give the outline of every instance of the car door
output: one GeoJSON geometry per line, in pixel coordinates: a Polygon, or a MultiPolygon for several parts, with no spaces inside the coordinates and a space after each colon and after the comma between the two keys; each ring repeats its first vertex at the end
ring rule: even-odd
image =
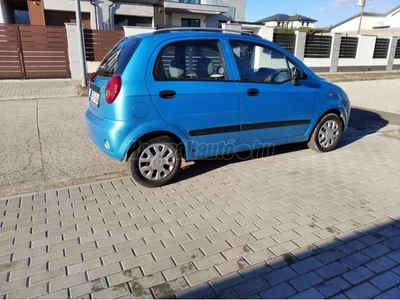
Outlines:
{"type": "Polygon", "coordinates": [[[234,81],[229,81],[223,53],[218,39],[188,39],[161,44],[152,58],[154,67],[153,72],[148,74],[147,85],[153,101],[160,115],[165,121],[186,133],[190,148],[191,159],[201,158],[226,153],[238,142],[240,126],[240,105],[237,87],[234,81]]]}
{"type": "Polygon", "coordinates": [[[288,57],[280,51],[264,44],[245,41],[231,40],[230,44],[232,59],[236,64],[238,79],[237,83],[241,100],[241,114],[242,124],[239,143],[258,143],[263,141],[288,142],[301,139],[309,127],[311,122],[314,103],[314,87],[308,83],[305,75],[300,79],[299,84],[295,86],[292,82],[292,70],[296,69],[299,75],[303,71],[294,65],[288,57]]]}

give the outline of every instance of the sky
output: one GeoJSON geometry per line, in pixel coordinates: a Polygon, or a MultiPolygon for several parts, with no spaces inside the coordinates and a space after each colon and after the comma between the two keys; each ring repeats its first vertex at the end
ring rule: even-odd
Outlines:
{"type": "MultiPolygon", "coordinates": [[[[328,27],[336,24],[361,12],[361,7],[357,7],[359,0],[246,0],[246,17],[245,21],[251,22],[255,22],[266,17],[280,13],[291,15],[298,14],[317,20],[316,27],[328,27]]],[[[400,4],[400,0],[366,0],[365,12],[380,13],[386,13],[400,4]]]]}

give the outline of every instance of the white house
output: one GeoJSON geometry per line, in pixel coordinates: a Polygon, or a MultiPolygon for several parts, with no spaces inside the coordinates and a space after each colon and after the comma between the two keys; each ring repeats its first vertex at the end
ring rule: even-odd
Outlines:
{"type": "MultiPolygon", "coordinates": [[[[245,17],[246,0],[79,0],[81,5],[82,17],[83,23],[85,28],[97,29],[111,29],[120,28],[124,25],[143,27],[172,26],[195,27],[219,27],[219,22],[232,20],[242,21],[245,17]]],[[[29,13],[29,24],[34,25],[57,25],[61,26],[65,23],[75,23],[75,9],[76,5],[75,0],[0,0],[0,23],[18,23],[15,17],[17,12],[24,11],[29,13]]]]}
{"type": "MultiPolygon", "coordinates": [[[[390,29],[399,28],[399,35],[400,33],[400,5],[391,10],[385,14],[376,13],[364,12],[362,16],[361,27],[362,32],[371,33],[375,30],[376,31],[381,31],[385,29],[390,29]]],[[[344,33],[357,32],[360,25],[361,12],[331,27],[331,32],[337,32],[344,33]]]]}
{"type": "Polygon", "coordinates": [[[314,28],[315,24],[317,20],[304,16],[298,14],[291,16],[284,14],[277,14],[270,16],[257,21],[257,23],[263,23],[266,25],[264,26],[269,26],[277,28],[292,28],[290,29],[304,27],[314,28]]]}

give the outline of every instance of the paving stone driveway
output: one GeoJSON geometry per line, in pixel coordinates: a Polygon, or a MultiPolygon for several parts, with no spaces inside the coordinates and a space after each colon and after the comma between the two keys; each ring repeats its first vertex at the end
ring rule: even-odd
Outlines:
{"type": "Polygon", "coordinates": [[[340,148],[330,153],[320,154],[301,147],[288,147],[275,149],[274,154],[250,160],[206,161],[182,171],[179,181],[163,188],[148,189],[137,186],[128,178],[0,199],[0,295],[5,298],[160,298],[164,297],[193,298],[209,297],[220,298],[333,298],[400,298],[400,159],[400,139],[378,134],[343,141],[340,148]]]}

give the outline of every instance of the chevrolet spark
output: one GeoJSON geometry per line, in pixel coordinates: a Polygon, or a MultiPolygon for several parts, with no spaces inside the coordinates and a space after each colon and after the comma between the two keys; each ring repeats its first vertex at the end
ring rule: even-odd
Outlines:
{"type": "Polygon", "coordinates": [[[129,172],[136,181],[144,186],[155,187],[167,184],[179,173],[182,160],[190,161],[273,145],[302,142],[308,142],[309,147],[322,153],[335,149],[348,123],[350,111],[350,103],[347,95],[341,88],[319,77],[289,52],[277,45],[258,36],[243,32],[229,32],[213,29],[175,29],[159,30],[152,33],[136,35],[122,39],[106,56],[90,80],[89,106],[86,112],[87,131],[94,144],[110,157],[120,161],[126,161],[129,172]]]}

